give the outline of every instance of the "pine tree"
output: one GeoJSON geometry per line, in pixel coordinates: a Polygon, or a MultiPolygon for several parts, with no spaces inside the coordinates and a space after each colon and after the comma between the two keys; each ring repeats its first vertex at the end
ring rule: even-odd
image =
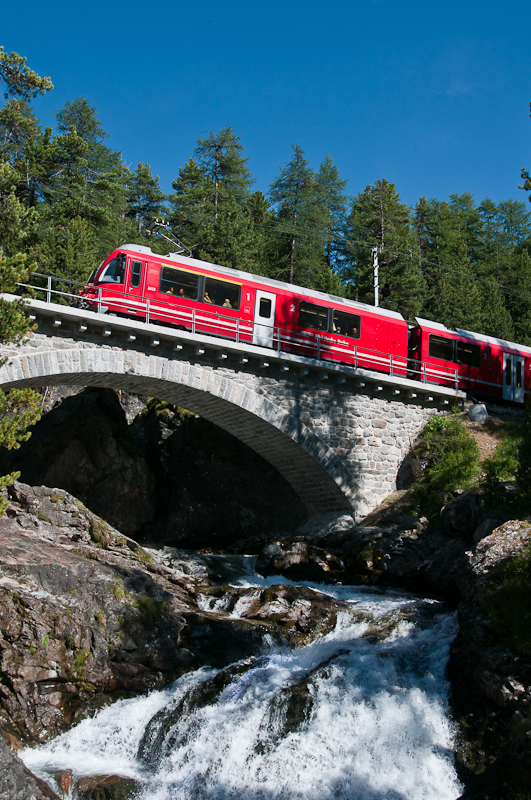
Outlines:
{"type": "Polygon", "coordinates": [[[218,217],[219,207],[223,204],[223,200],[229,197],[234,199],[239,204],[243,204],[254,181],[247,166],[248,159],[243,157],[243,148],[240,138],[234,132],[230,126],[216,133],[210,132],[208,136],[203,139],[198,139],[194,154],[197,163],[204,176],[210,179],[212,186],[211,202],[214,206],[214,218],[218,217]]]}
{"type": "Polygon", "coordinates": [[[257,215],[261,202],[248,192],[252,182],[240,140],[230,127],[198,141],[194,154],[197,160],[191,159],[180,169],[178,178],[173,182],[174,193],[170,197],[170,219],[173,232],[191,250],[194,257],[242,270],[256,272],[265,265],[265,247],[264,236],[257,215]]]}
{"type": "Polygon", "coordinates": [[[330,269],[340,269],[341,255],[343,251],[342,246],[339,242],[346,223],[347,200],[344,193],[348,181],[340,179],[339,171],[329,153],[320,166],[316,179],[318,190],[318,201],[324,216],[323,225],[325,260],[330,269]]]}
{"type": "Polygon", "coordinates": [[[472,270],[465,242],[459,240],[457,244],[452,250],[446,251],[444,255],[444,265],[442,277],[441,316],[438,320],[450,328],[458,327],[474,331],[481,332],[482,324],[482,309],[481,294],[477,279],[472,270]]]}
{"type": "Polygon", "coordinates": [[[159,176],[153,178],[149,164],[139,163],[136,171],[130,177],[128,181],[129,199],[128,197],[129,207],[128,215],[136,220],[138,234],[142,233],[142,229],[157,218],[164,217],[166,210],[164,203],[166,196],[160,189],[159,176]]]}
{"type": "Polygon", "coordinates": [[[424,279],[419,265],[420,259],[419,250],[408,207],[402,203],[394,185],[380,179],[354,198],[352,209],[348,217],[345,235],[347,243],[345,253],[347,261],[344,271],[344,278],[354,284],[356,300],[372,304],[374,300],[373,266],[371,249],[378,248],[380,296],[380,305],[401,312],[408,320],[417,315],[422,307],[425,290],[424,279]]]}
{"type": "MultiPolygon", "coordinates": [[[[27,251],[35,225],[35,210],[26,209],[16,196],[17,174],[6,162],[0,162],[0,293],[19,293],[18,283],[25,280],[28,272],[32,267],[28,260],[27,251]]],[[[40,416],[39,407],[40,396],[31,389],[13,390],[6,395],[0,389],[0,445],[10,449],[19,447],[21,442],[29,438],[28,427],[36,422],[40,416]]],[[[0,298],[0,342],[19,342],[28,330],[28,321],[21,304],[0,298]]],[[[0,489],[11,484],[20,476],[18,472],[0,478],[0,489]]],[[[0,516],[4,511],[7,504],[0,496],[0,516]]]]}
{"type": "Polygon", "coordinates": [[[4,47],[0,45],[0,81],[4,82],[6,86],[4,94],[5,97],[14,96],[27,100],[36,97],[38,93],[42,95],[54,88],[49,77],[41,77],[26,65],[26,58],[13,51],[9,54],[5,52],[4,47]]]}
{"type": "Polygon", "coordinates": [[[320,204],[320,191],[315,175],[309,166],[299,144],[293,146],[293,156],[290,162],[280,170],[280,174],[271,186],[269,194],[272,202],[277,208],[276,238],[273,269],[274,277],[311,288],[321,288],[323,274],[329,272],[324,257],[324,228],[327,217],[320,204]]]}

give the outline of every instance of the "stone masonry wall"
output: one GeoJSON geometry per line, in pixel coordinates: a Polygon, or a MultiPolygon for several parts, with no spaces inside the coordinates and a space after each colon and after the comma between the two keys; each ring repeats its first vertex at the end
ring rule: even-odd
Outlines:
{"type": "Polygon", "coordinates": [[[73,326],[61,325],[61,336],[51,323],[43,320],[34,334],[20,348],[4,347],[0,355],[12,357],[0,370],[0,385],[5,387],[29,385],[38,386],[58,384],[99,385],[155,396],[182,405],[216,423],[252,447],[271,462],[288,479],[311,512],[352,508],[358,517],[365,515],[395,488],[399,467],[428,418],[441,408],[433,401],[424,403],[416,399],[407,399],[405,391],[398,397],[390,389],[368,382],[361,389],[351,377],[341,384],[332,372],[326,381],[317,371],[305,375],[294,365],[287,371],[273,362],[267,367],[250,358],[246,364],[239,363],[237,354],[221,358],[219,348],[196,353],[194,347],[185,343],[182,350],[175,352],[172,342],[160,342],[156,347],[145,337],[129,343],[125,333],[113,333],[112,337],[105,337],[97,331],[79,333],[73,326]]]}

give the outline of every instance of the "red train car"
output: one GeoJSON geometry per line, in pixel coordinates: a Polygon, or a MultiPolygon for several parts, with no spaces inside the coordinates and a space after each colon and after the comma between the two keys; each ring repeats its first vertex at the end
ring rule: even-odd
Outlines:
{"type": "Polygon", "coordinates": [[[110,254],[92,274],[82,294],[82,301],[87,308],[178,327],[188,330],[295,353],[303,356],[330,360],[404,376],[407,368],[408,324],[398,313],[179,255],[159,256],[143,245],[125,244],[110,254]]]}
{"type": "Polygon", "coordinates": [[[441,324],[418,318],[417,324],[410,333],[409,354],[410,376],[413,370],[416,378],[448,386],[452,382],[443,375],[453,369],[458,375],[458,388],[478,399],[493,399],[513,403],[523,403],[527,400],[531,374],[531,347],[460,329],[451,330],[441,324]]]}

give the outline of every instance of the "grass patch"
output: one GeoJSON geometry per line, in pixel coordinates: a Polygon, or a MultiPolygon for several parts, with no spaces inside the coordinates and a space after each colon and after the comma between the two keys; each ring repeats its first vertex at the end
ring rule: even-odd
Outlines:
{"type": "Polygon", "coordinates": [[[531,657],[531,547],[527,547],[522,553],[508,560],[506,564],[501,567],[501,575],[496,585],[490,584],[484,590],[483,599],[491,615],[491,625],[498,634],[508,640],[513,650],[527,657],[531,657]]]}
{"type": "Polygon", "coordinates": [[[439,512],[442,505],[448,500],[448,496],[457,488],[469,489],[476,482],[479,471],[479,448],[474,438],[468,431],[461,418],[462,414],[458,409],[448,416],[433,416],[424,428],[412,454],[427,463],[422,475],[416,481],[409,493],[408,504],[413,511],[431,517],[439,512]]]}
{"type": "Polygon", "coordinates": [[[112,587],[110,587],[110,590],[116,600],[121,602],[127,600],[129,597],[129,595],[124,588],[123,580],[115,577],[112,587]]]}
{"type": "Polygon", "coordinates": [[[165,608],[164,603],[146,595],[142,595],[134,605],[145,616],[152,620],[158,620],[162,618],[165,608]]]}
{"type": "Polygon", "coordinates": [[[109,529],[105,523],[98,519],[91,519],[89,525],[89,530],[92,541],[102,547],[106,548],[112,539],[109,529]]]}
{"type": "Polygon", "coordinates": [[[139,547],[135,553],[140,561],[144,564],[153,564],[154,560],[151,554],[146,552],[143,548],[139,547]]]}

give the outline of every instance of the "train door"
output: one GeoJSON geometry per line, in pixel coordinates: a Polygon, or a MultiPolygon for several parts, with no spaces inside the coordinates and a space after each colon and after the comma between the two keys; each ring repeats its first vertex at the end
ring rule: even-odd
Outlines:
{"type": "Polygon", "coordinates": [[[269,347],[273,347],[274,325],[276,298],[275,294],[267,292],[257,289],[256,293],[254,319],[253,334],[253,344],[269,347]]]}
{"type": "Polygon", "coordinates": [[[503,352],[503,399],[510,401],[524,403],[524,358],[515,354],[503,352]]]}
{"type": "Polygon", "coordinates": [[[137,260],[130,258],[130,263],[127,276],[126,291],[127,295],[131,298],[134,298],[132,303],[135,310],[143,306],[143,302],[137,302],[142,300],[144,291],[144,287],[146,266],[141,260],[137,260]]]}

